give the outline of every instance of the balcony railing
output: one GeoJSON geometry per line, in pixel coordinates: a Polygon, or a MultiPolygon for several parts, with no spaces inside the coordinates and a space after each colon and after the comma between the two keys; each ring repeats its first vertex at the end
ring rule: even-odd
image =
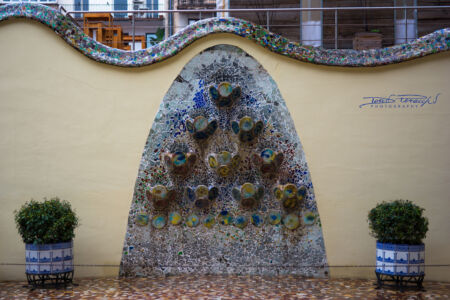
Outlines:
{"type": "MultiPolygon", "coordinates": [[[[126,13],[133,20],[138,17],[139,13],[157,13],[168,20],[165,25],[166,37],[180,30],[189,24],[174,23],[174,16],[181,15],[188,15],[188,18],[176,18],[189,20],[189,22],[216,16],[220,12],[228,12],[230,16],[248,20],[264,27],[293,41],[298,41],[306,45],[311,45],[337,49],[350,48],[366,43],[378,47],[387,47],[395,44],[406,43],[416,38],[440,29],[450,27],[450,5],[437,5],[435,6],[402,6],[380,7],[332,7],[310,8],[240,8],[224,9],[189,7],[173,10],[136,10],[114,11],[112,13],[126,13]],[[308,14],[317,17],[312,21],[305,18],[308,14]]],[[[177,0],[184,3],[211,3],[216,1],[184,0],[177,0]]],[[[86,13],[90,11],[70,11],[69,14],[86,13]]],[[[136,25],[132,25],[134,29],[136,25]]]]}

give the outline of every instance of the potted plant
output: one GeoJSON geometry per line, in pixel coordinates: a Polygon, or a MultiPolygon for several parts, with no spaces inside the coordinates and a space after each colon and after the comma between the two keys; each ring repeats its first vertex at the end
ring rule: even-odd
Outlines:
{"type": "Polygon", "coordinates": [[[396,278],[391,279],[401,286],[402,281],[406,276],[415,277],[417,281],[409,281],[416,283],[421,287],[424,275],[424,252],[425,248],[423,241],[428,230],[428,222],[427,218],[423,216],[424,209],[407,200],[397,200],[389,202],[384,202],[379,204],[369,212],[368,216],[369,226],[372,234],[377,240],[376,258],[377,262],[376,267],[376,272],[378,280],[383,279],[383,275],[387,275],[396,278]]]}
{"type": "Polygon", "coordinates": [[[38,282],[44,284],[45,279],[56,281],[57,284],[59,279],[62,283],[71,282],[73,277],[73,244],[74,230],[78,225],[78,219],[69,202],[60,200],[56,197],[48,200],[45,197],[43,202],[31,200],[23,205],[20,209],[15,211],[15,221],[19,232],[25,244],[26,254],[26,271],[28,282],[34,285],[38,282]]]}

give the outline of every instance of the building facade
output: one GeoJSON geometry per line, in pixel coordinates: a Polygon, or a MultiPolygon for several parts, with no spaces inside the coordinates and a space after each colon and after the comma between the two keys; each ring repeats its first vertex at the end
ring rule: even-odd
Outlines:
{"type": "MultiPolygon", "coordinates": [[[[270,11],[258,11],[230,12],[230,16],[248,20],[264,27],[293,41],[298,41],[305,45],[320,46],[327,48],[355,48],[355,41],[358,37],[367,38],[369,43],[374,39],[379,48],[407,42],[436,30],[450,26],[450,9],[408,9],[409,6],[450,6],[450,0],[431,1],[427,0],[379,0],[375,1],[361,0],[253,0],[249,1],[237,0],[229,0],[228,6],[232,9],[244,8],[249,9],[295,8],[314,9],[301,12],[295,10],[278,12],[270,11]],[[334,7],[347,7],[360,8],[353,10],[329,10],[334,7]],[[371,9],[371,7],[393,7],[388,9],[371,9]]],[[[215,13],[178,13],[165,23],[168,31],[177,32],[194,21],[215,16],[215,13]]],[[[210,0],[166,0],[166,7],[180,10],[187,9],[205,9],[217,7],[220,1],[210,0]]]]}

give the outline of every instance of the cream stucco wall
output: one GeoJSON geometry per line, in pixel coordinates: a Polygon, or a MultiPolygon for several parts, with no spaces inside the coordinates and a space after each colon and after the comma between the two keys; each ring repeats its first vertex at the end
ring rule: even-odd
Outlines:
{"type": "MultiPolygon", "coordinates": [[[[69,200],[81,218],[81,226],[76,230],[75,256],[77,264],[119,264],[129,208],[143,147],[159,104],[170,85],[185,64],[200,51],[213,45],[225,43],[239,46],[259,61],[276,81],[292,115],[302,142],[311,173],[322,222],[329,265],[370,265],[374,263],[375,241],[368,233],[367,211],[379,201],[400,198],[409,199],[424,207],[430,220],[430,229],[426,241],[426,263],[431,264],[450,264],[449,220],[450,170],[450,52],[401,64],[367,69],[354,69],[319,66],[298,62],[272,53],[244,39],[224,34],[215,34],[196,42],[175,57],[153,66],[135,69],[120,68],[94,62],[73,49],[49,29],[35,22],[20,20],[0,24],[0,208],[0,263],[24,263],[24,247],[14,226],[13,211],[29,199],[56,196],[69,200]],[[387,96],[392,93],[441,94],[438,103],[418,109],[359,109],[363,96],[387,96]]],[[[373,268],[337,268],[331,268],[331,276],[373,278],[373,268]]],[[[117,267],[76,267],[76,276],[114,276],[119,272],[117,267]]],[[[0,280],[24,278],[24,266],[0,266],[0,280]]],[[[429,267],[426,271],[428,280],[450,280],[450,269],[446,267],[429,267]]]]}

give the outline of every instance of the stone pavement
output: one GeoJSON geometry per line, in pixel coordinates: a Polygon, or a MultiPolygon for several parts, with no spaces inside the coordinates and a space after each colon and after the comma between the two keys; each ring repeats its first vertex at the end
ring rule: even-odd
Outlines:
{"type": "Polygon", "coordinates": [[[65,289],[39,289],[31,291],[23,286],[26,282],[0,282],[0,299],[153,299],[304,299],[394,299],[398,300],[441,299],[450,299],[450,283],[428,282],[423,283],[427,291],[421,292],[414,291],[400,292],[388,290],[375,290],[375,280],[314,279],[292,276],[264,277],[260,276],[219,276],[215,275],[205,276],[197,276],[193,274],[188,275],[148,278],[130,278],[122,279],[112,278],[74,279],[79,286],[69,287],[65,289]]]}

